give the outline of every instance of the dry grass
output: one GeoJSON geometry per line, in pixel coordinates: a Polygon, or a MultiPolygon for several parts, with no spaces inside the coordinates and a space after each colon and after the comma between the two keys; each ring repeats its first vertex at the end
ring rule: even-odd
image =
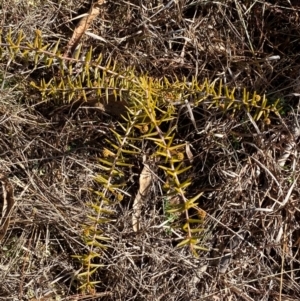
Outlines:
{"type": "MultiPolygon", "coordinates": [[[[133,232],[131,222],[132,198],[120,203],[114,223],[104,230],[113,239],[101,262],[106,266],[96,276],[101,282],[95,295],[80,295],[76,290],[79,284],[76,278],[80,265],[71,255],[84,253],[86,248],[82,240],[82,224],[86,222],[90,209],[86,204],[94,198],[88,189],[95,186],[92,177],[98,173],[97,160],[105,144],[104,139],[109,134],[108,127],[115,126],[116,118],[101,114],[95,109],[66,107],[62,110],[60,105],[39,103],[39,96],[30,94],[27,84],[30,78],[37,79],[41,74],[29,66],[15,64],[4,60],[0,61],[0,152],[1,172],[6,173],[14,187],[16,203],[9,230],[0,247],[0,300],[193,300],[300,300],[299,273],[300,220],[299,183],[299,99],[292,93],[299,93],[299,67],[300,5],[295,1],[193,1],[108,1],[90,31],[102,37],[106,43],[87,36],[82,40],[84,48],[94,47],[96,53],[102,52],[106,60],[113,59],[125,66],[134,66],[141,73],[147,72],[154,77],[166,76],[170,78],[197,75],[200,81],[207,77],[212,80],[221,79],[230,87],[243,88],[267,94],[269,98],[281,97],[286,114],[272,119],[270,125],[262,121],[256,123],[242,111],[235,118],[201,107],[193,111],[201,135],[197,135],[189,116],[182,110],[178,116],[180,127],[178,138],[190,143],[194,155],[192,195],[204,190],[199,206],[207,212],[203,244],[210,249],[195,259],[186,248],[176,249],[177,236],[158,226],[167,220],[162,211],[163,196],[158,182],[153,185],[152,199],[143,210],[143,229],[138,233],[133,232]]],[[[41,1],[9,0],[0,5],[0,24],[4,34],[11,28],[14,36],[21,28],[30,39],[39,28],[50,44],[60,38],[66,46],[77,21],[71,19],[86,12],[90,6],[90,1],[41,1]]],[[[137,191],[138,176],[133,175],[130,184],[130,192],[137,191]]]]}

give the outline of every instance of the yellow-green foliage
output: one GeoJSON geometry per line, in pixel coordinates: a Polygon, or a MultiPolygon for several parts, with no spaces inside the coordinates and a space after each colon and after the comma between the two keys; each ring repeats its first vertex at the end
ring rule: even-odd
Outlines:
{"type": "Polygon", "coordinates": [[[35,68],[42,68],[44,74],[53,75],[50,79],[40,78],[37,82],[32,80],[31,85],[40,92],[43,97],[50,100],[57,99],[61,101],[71,101],[81,99],[88,100],[89,95],[102,96],[104,92],[108,98],[109,94],[122,96],[122,92],[129,92],[131,96],[140,97],[141,91],[147,87],[147,82],[151,80],[151,92],[161,98],[163,105],[175,103],[183,103],[187,100],[192,101],[195,108],[205,102],[208,109],[214,107],[233,114],[243,108],[250,112],[254,120],[258,120],[262,117],[266,120],[271,112],[278,113],[280,109],[278,100],[274,103],[269,103],[265,96],[261,97],[254,92],[252,96],[245,90],[237,97],[235,89],[229,91],[228,87],[223,85],[209,82],[199,83],[196,78],[192,78],[188,83],[186,79],[181,80],[175,79],[171,82],[166,79],[150,79],[147,75],[137,76],[132,69],[121,68],[114,62],[107,62],[104,67],[101,63],[103,59],[101,54],[95,57],[92,48],[83,55],[79,48],[73,58],[64,58],[60,51],[60,40],[53,44],[44,44],[41,32],[37,30],[33,42],[26,41],[26,37],[21,31],[14,41],[9,32],[4,39],[0,34],[0,59],[12,62],[16,59],[24,64],[33,63],[35,68]]]}
{"type": "Polygon", "coordinates": [[[272,104],[264,96],[260,96],[255,93],[251,96],[245,89],[238,98],[236,90],[231,91],[220,83],[200,82],[195,78],[169,81],[165,78],[159,79],[152,78],[147,75],[136,75],[134,70],[124,69],[112,62],[102,65],[102,55],[95,56],[92,48],[83,55],[79,49],[74,58],[63,58],[59,50],[60,42],[51,45],[43,43],[42,33],[38,30],[33,41],[26,41],[25,35],[21,33],[14,41],[9,33],[1,42],[0,47],[1,61],[6,60],[12,62],[16,60],[33,64],[35,68],[43,68],[43,73],[47,75],[47,80],[43,77],[29,84],[46,100],[57,100],[65,102],[70,102],[80,99],[88,101],[91,96],[96,97],[113,95],[126,102],[128,108],[123,117],[118,120],[119,126],[116,130],[112,130],[102,156],[99,160],[99,167],[103,171],[94,178],[100,184],[101,190],[95,191],[96,199],[91,205],[95,215],[89,217],[90,223],[83,225],[83,238],[88,248],[88,254],[77,256],[83,266],[82,273],[78,275],[82,280],[82,289],[92,290],[96,283],[92,276],[101,266],[101,251],[110,246],[110,238],[105,235],[102,225],[113,222],[115,217],[114,206],[124,198],[127,184],[125,174],[132,166],[137,157],[141,158],[142,141],[148,140],[152,145],[152,153],[148,156],[147,161],[158,162],[158,168],[165,174],[164,180],[167,184],[166,198],[171,199],[176,196],[181,200],[175,205],[170,205],[168,209],[169,213],[178,213],[185,217],[180,227],[186,237],[177,246],[189,246],[194,253],[203,247],[201,243],[203,220],[202,216],[190,217],[190,210],[197,208],[201,193],[187,198],[187,190],[192,183],[189,171],[191,167],[184,155],[185,143],[178,143],[176,139],[177,120],[179,108],[188,103],[190,108],[205,106],[209,110],[223,111],[232,115],[245,109],[256,121],[262,118],[268,120],[271,113],[278,114],[280,109],[278,101],[272,104]]]}

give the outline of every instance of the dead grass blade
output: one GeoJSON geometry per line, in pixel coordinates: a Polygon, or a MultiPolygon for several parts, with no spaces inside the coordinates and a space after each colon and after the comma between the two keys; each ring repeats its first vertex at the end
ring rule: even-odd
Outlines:
{"type": "Polygon", "coordinates": [[[2,219],[1,217],[0,234],[0,240],[4,237],[7,231],[10,221],[10,217],[14,204],[14,195],[13,188],[11,184],[6,177],[2,174],[0,174],[0,181],[2,185],[2,195],[0,195],[0,204],[2,219]]]}
{"type": "Polygon", "coordinates": [[[139,189],[133,204],[133,211],[132,220],[133,230],[136,232],[140,230],[140,224],[141,210],[144,203],[148,196],[149,191],[153,180],[153,177],[149,167],[146,163],[140,175],[139,184],[139,189]]]}
{"type": "Polygon", "coordinates": [[[75,49],[79,43],[83,35],[88,29],[97,16],[99,15],[101,7],[105,2],[105,0],[99,0],[95,3],[93,3],[88,13],[82,18],[77,26],[74,31],[72,37],[69,41],[66,47],[65,54],[64,52],[64,57],[70,57],[72,53],[75,49]]]}

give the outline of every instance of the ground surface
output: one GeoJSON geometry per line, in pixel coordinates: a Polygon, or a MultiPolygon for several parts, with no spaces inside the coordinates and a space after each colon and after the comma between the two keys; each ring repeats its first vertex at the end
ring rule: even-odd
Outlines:
{"type": "MultiPolygon", "coordinates": [[[[53,76],[21,61],[12,61],[6,52],[0,58],[0,172],[5,175],[14,189],[14,208],[10,213],[9,226],[1,242],[0,255],[0,300],[246,300],[300,300],[299,271],[300,222],[299,181],[299,128],[300,4],[296,1],[208,1],[111,1],[107,0],[88,30],[96,36],[84,35],[80,41],[85,50],[92,46],[96,54],[102,53],[104,66],[109,60],[117,61],[120,66],[134,66],[139,74],[147,74],[154,78],[182,79],[194,76],[202,83],[207,77],[210,82],[222,80],[229,88],[236,88],[238,94],[245,88],[252,93],[265,94],[272,101],[281,100],[281,114],[256,121],[243,111],[232,116],[204,106],[193,108],[196,129],[187,110],[178,110],[178,129],[176,139],[189,143],[194,158],[190,174],[194,182],[187,193],[191,195],[203,191],[197,206],[205,211],[203,226],[202,244],[208,251],[201,251],[198,257],[193,256],[188,248],[175,248],[181,230],[171,231],[161,225],[175,216],[168,216],[164,209],[164,196],[158,181],[152,183],[149,200],[143,207],[141,232],[134,232],[132,228],[132,209],[143,161],[142,156],[137,157],[135,169],[128,171],[128,196],[114,208],[113,222],[103,226],[102,230],[112,240],[100,260],[102,266],[93,277],[100,282],[93,291],[82,293],[77,290],[81,284],[77,277],[83,266],[71,255],[86,254],[88,249],[83,238],[83,226],[94,211],[87,205],[96,198],[90,190],[99,188],[93,178],[101,172],[98,164],[111,128],[115,128],[119,119],[113,114],[85,106],[74,107],[64,103],[42,101],[41,95],[30,88],[29,82],[53,76]]],[[[0,50],[4,51],[5,38],[10,30],[14,39],[22,29],[28,40],[32,40],[38,28],[48,43],[55,43],[60,38],[62,47],[67,45],[79,20],[91,7],[90,1],[42,1],[8,0],[0,4],[0,20],[2,35],[0,50]]],[[[7,187],[3,181],[2,202],[7,187]]],[[[2,216],[2,230],[6,219],[2,216]]]]}

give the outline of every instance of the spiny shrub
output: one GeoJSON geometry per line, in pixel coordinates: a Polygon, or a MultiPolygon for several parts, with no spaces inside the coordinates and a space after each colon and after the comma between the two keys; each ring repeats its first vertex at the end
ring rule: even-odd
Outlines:
{"type": "MultiPolygon", "coordinates": [[[[82,225],[84,242],[88,249],[87,253],[76,255],[84,267],[78,276],[82,282],[82,289],[92,292],[98,281],[94,275],[101,266],[101,253],[110,246],[110,237],[105,233],[103,225],[114,222],[115,216],[114,206],[124,198],[127,185],[126,174],[138,156],[141,160],[143,140],[151,144],[151,151],[144,162],[153,162],[163,175],[165,199],[168,204],[168,214],[182,215],[180,227],[184,238],[177,246],[188,246],[194,254],[205,248],[201,243],[205,213],[191,215],[191,209],[198,210],[198,201],[202,194],[201,192],[191,197],[186,193],[193,181],[190,172],[191,164],[185,157],[186,142],[179,143],[176,137],[178,128],[177,121],[179,110],[185,107],[194,130],[198,133],[197,122],[193,115],[193,109],[202,107],[234,116],[237,112],[246,111],[256,121],[263,119],[269,122],[271,114],[279,114],[280,108],[279,101],[271,103],[264,97],[244,91],[237,93],[234,88],[231,92],[222,82],[210,82],[206,80],[200,84],[196,78],[169,81],[167,78],[155,79],[145,75],[137,75],[133,69],[125,69],[113,62],[103,63],[103,56],[95,54],[92,48],[85,53],[78,49],[72,58],[65,58],[60,51],[60,40],[53,44],[44,44],[41,31],[37,31],[33,41],[27,41],[25,36],[21,31],[17,38],[13,39],[10,32],[4,37],[0,34],[0,60],[10,64],[19,63],[39,71],[39,77],[27,83],[29,87],[41,95],[43,100],[67,103],[79,101],[88,103],[97,99],[107,102],[114,98],[114,106],[123,106],[118,121],[118,125],[107,137],[106,144],[99,162],[101,173],[95,176],[95,180],[100,186],[100,190],[94,191],[95,199],[90,205],[94,214],[88,217],[89,222],[82,225]]],[[[175,219],[170,222],[170,227],[178,227],[178,221],[175,219]]]]}

